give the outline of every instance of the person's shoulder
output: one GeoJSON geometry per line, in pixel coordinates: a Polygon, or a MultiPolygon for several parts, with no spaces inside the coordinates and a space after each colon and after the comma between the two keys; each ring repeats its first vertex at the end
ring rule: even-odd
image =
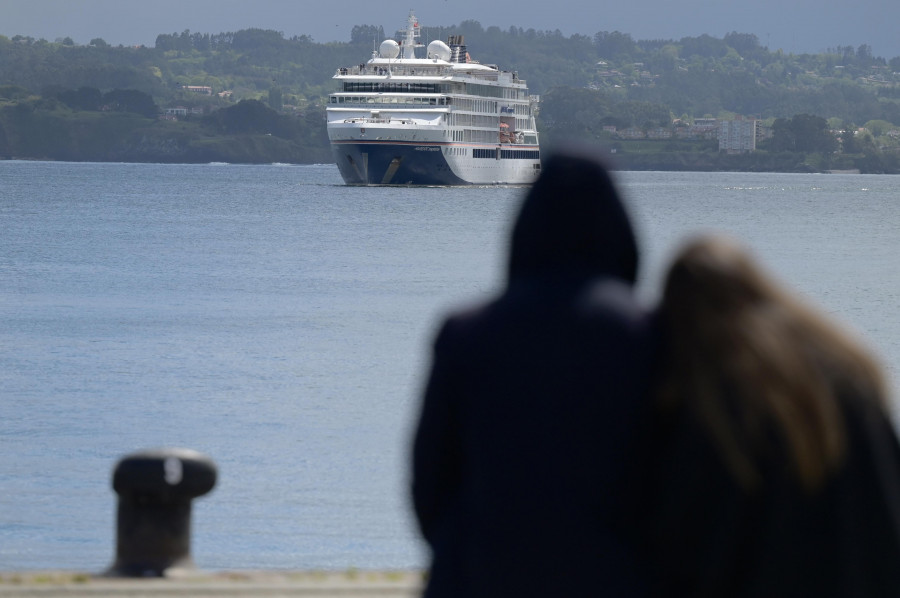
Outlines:
{"type": "Polygon", "coordinates": [[[593,281],[585,287],[579,297],[578,304],[581,311],[587,314],[595,314],[618,319],[636,324],[651,326],[651,313],[642,302],[638,299],[632,286],[624,281],[613,278],[606,278],[593,281]]]}
{"type": "Polygon", "coordinates": [[[449,339],[465,337],[481,327],[498,301],[493,300],[488,302],[472,303],[458,306],[447,314],[442,321],[437,336],[437,341],[445,341],[449,339]]]}

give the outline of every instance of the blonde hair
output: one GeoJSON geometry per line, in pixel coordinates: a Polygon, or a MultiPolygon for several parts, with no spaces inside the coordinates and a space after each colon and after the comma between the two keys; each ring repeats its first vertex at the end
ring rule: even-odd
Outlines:
{"type": "Polygon", "coordinates": [[[688,244],[674,261],[667,276],[661,313],[668,332],[666,363],[660,397],[662,408],[685,404],[708,429],[726,464],[741,485],[752,489],[763,482],[756,461],[761,452],[769,450],[773,430],[787,454],[786,461],[806,489],[815,490],[841,463],[846,449],[846,433],[840,400],[873,400],[885,405],[885,386],[879,366],[857,341],[780,286],[740,246],[721,237],[703,237],[688,244]]]}

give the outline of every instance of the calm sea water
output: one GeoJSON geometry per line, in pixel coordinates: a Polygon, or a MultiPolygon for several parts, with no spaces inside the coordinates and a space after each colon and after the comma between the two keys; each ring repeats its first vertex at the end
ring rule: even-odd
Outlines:
{"type": "MultiPolygon", "coordinates": [[[[509,223],[525,190],[517,187],[453,188],[352,188],[343,186],[334,166],[137,165],[0,162],[0,570],[59,568],[100,571],[113,561],[115,497],[110,487],[110,473],[119,457],[145,447],[182,446],[208,453],[221,469],[218,486],[194,505],[193,554],[202,569],[273,568],[419,567],[427,560],[416,535],[406,496],[408,444],[432,335],[441,315],[454,305],[491,296],[501,281],[509,223]]],[[[900,363],[900,270],[895,265],[900,249],[900,178],[875,176],[676,173],[620,173],[619,180],[631,206],[644,250],[640,295],[652,304],[668,258],[685,236],[703,230],[725,231],[746,241],[776,274],[865,336],[896,380],[900,363]]]]}

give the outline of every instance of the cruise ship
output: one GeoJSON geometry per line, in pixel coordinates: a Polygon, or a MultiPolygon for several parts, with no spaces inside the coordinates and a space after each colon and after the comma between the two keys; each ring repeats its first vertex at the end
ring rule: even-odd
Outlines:
{"type": "Polygon", "coordinates": [[[385,39],[366,63],[338,69],[334,77],[340,85],[339,91],[330,94],[327,109],[327,129],[336,162],[345,183],[352,185],[459,185],[530,184],[537,178],[541,168],[539,142],[535,119],[539,97],[529,95],[526,83],[518,74],[472,60],[462,36],[452,35],[447,41],[435,40],[428,43],[424,57],[416,58],[416,49],[423,48],[418,20],[411,10],[400,41],[385,39]]]}

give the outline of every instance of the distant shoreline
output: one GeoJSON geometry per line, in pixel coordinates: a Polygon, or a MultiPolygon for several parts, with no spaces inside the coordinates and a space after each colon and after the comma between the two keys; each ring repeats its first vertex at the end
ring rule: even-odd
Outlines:
{"type": "MultiPolygon", "coordinates": [[[[64,162],[73,163],[139,164],[198,165],[206,164],[223,165],[275,165],[296,166],[327,165],[336,167],[335,162],[314,161],[306,162],[268,161],[263,160],[253,161],[239,161],[235,162],[212,160],[181,161],[137,160],[97,160],[93,159],[77,160],[58,159],[42,157],[29,157],[5,156],[0,157],[0,161],[64,162]]],[[[900,173],[864,173],[859,169],[826,169],[822,170],[800,169],[761,170],[753,169],[727,168],[673,168],[655,167],[651,164],[638,168],[628,166],[619,161],[612,161],[611,166],[614,171],[629,172],[720,172],[766,174],[832,174],[839,175],[884,174],[892,175],[900,173]]]]}

